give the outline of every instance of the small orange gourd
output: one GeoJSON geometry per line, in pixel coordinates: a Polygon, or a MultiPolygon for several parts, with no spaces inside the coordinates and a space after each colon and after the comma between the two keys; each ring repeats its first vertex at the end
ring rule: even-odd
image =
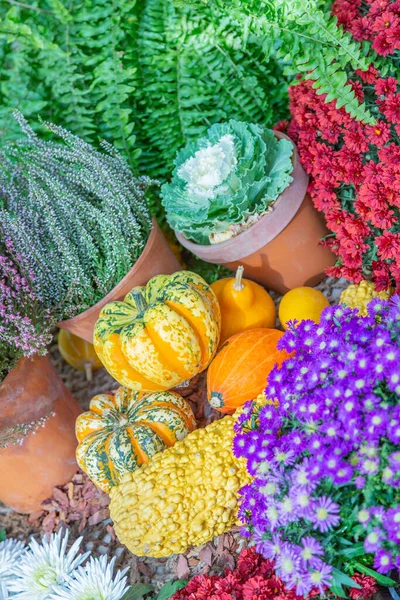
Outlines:
{"type": "Polygon", "coordinates": [[[243,266],[239,266],[235,277],[222,279],[215,282],[210,286],[217,297],[221,308],[221,335],[220,342],[221,346],[228,338],[241,331],[257,328],[274,328],[276,321],[276,309],[273,300],[266,290],[258,284],[252,281],[243,278],[244,270],[243,266]]]}
{"type": "Polygon", "coordinates": [[[275,365],[280,364],[290,356],[286,351],[277,350],[277,344],[284,333],[275,329],[258,328],[241,332],[228,339],[209,366],[207,377],[207,394],[210,405],[221,412],[231,414],[247,401],[255,399],[266,387],[268,375],[275,365]]]}
{"type": "Polygon", "coordinates": [[[93,344],[86,341],[64,329],[60,329],[58,337],[58,348],[61,355],[68,364],[79,371],[85,371],[88,382],[91,381],[93,372],[102,368],[103,364],[98,357],[94,348],[93,344]]]}

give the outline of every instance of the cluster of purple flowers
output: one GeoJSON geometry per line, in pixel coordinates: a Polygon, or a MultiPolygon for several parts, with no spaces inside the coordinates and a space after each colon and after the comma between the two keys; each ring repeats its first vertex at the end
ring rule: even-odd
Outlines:
{"type": "Polygon", "coordinates": [[[44,352],[46,347],[52,340],[51,329],[54,323],[47,309],[43,309],[40,300],[32,289],[33,274],[29,270],[24,259],[15,249],[11,241],[5,240],[0,257],[0,344],[1,348],[0,369],[0,382],[19,357],[24,356],[30,357],[35,354],[44,352]]]}
{"type": "Polygon", "coordinates": [[[375,300],[369,304],[367,317],[358,317],[356,312],[341,305],[325,309],[319,324],[305,320],[296,327],[293,322],[278,346],[293,354],[280,368],[276,366],[269,375],[265,395],[272,403],[262,407],[254,403],[248,403],[236,424],[234,450],[236,457],[246,457],[248,471],[255,479],[241,490],[240,517],[245,524],[244,534],[252,537],[260,554],[276,562],[277,575],[299,595],[306,595],[311,589],[340,584],[347,578],[339,569],[344,568],[348,573],[365,565],[384,575],[396,567],[400,570],[400,384],[400,295],[388,301],[375,300]]]}

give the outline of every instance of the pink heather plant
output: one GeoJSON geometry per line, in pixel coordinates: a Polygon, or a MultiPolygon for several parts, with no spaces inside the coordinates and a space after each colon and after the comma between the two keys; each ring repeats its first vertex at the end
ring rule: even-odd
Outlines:
{"type": "Polygon", "coordinates": [[[54,323],[48,310],[43,308],[40,299],[31,288],[34,277],[23,257],[16,251],[11,241],[7,240],[0,247],[0,382],[21,356],[31,357],[35,354],[44,354],[46,347],[52,340],[51,329],[54,323]]]}

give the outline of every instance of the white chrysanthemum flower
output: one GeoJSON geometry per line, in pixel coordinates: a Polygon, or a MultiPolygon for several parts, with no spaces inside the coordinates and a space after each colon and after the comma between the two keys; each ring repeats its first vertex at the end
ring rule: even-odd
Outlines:
{"type": "Polygon", "coordinates": [[[44,537],[41,545],[33,538],[30,543],[28,552],[22,556],[14,572],[15,576],[8,587],[16,595],[12,597],[19,600],[50,600],[51,594],[56,587],[65,585],[73,571],[88,557],[89,553],[77,555],[83,537],[77,539],[67,553],[67,547],[69,532],[60,531],[56,534],[52,534],[48,542],[44,537]]]}
{"type": "Polygon", "coordinates": [[[91,558],[89,562],[83,567],[79,567],[69,580],[67,585],[67,589],[63,588],[57,589],[51,597],[51,600],[120,600],[128,590],[127,581],[125,574],[128,569],[117,572],[114,578],[113,574],[115,561],[115,557],[108,563],[107,556],[103,556],[99,559],[91,558]]]}
{"type": "Polygon", "coordinates": [[[10,581],[13,576],[13,571],[21,557],[26,552],[25,543],[23,542],[12,539],[8,539],[0,543],[0,600],[5,600],[9,597],[8,592],[8,588],[10,581]]]}

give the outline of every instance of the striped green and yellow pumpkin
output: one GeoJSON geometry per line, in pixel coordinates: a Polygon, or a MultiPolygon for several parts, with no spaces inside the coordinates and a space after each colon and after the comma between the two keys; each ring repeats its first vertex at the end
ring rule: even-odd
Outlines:
{"type": "Polygon", "coordinates": [[[215,294],[204,280],[197,274],[187,271],[181,271],[171,275],[156,275],[146,285],[133,288],[123,301],[115,301],[108,304],[102,309],[94,330],[94,347],[100,359],[108,371],[119,384],[138,391],[160,391],[173,388],[207,368],[218,347],[220,328],[220,308],[215,294]]]}
{"type": "Polygon", "coordinates": [[[79,466],[99,488],[108,493],[112,486],[117,485],[123,475],[148,462],[153,455],[175,444],[196,428],[196,421],[188,403],[177,393],[166,391],[144,394],[120,387],[115,394],[99,394],[90,401],[90,410],[80,415],[76,422],[76,435],[79,443],[76,455],[79,466]]]}

